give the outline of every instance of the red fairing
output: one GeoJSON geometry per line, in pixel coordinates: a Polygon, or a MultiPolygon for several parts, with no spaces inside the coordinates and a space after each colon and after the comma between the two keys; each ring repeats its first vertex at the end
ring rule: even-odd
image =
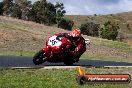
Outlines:
{"type": "Polygon", "coordinates": [[[42,49],[45,53],[46,51],[46,57],[51,57],[51,49],[49,48],[44,48],[42,49]]]}
{"type": "MultiPolygon", "coordinates": [[[[49,37],[46,42],[46,48],[42,48],[47,52],[45,53],[49,52],[47,53],[49,54],[45,55],[49,57],[49,59],[52,59],[52,57],[57,58],[59,59],[59,55],[57,54],[60,54],[64,52],[65,51],[66,51],[70,50],[70,46],[75,45],[73,46],[77,46],[76,47],[74,51],[71,51],[71,55],[74,57],[78,57],[78,58],[86,51],[86,47],[85,40],[82,36],[79,36],[79,38],[70,40],[68,39],[71,39],[71,36],[67,33],[64,34],[65,37],[61,37],[61,41],[56,39],[58,35],[59,37],[61,34],[62,33],[57,33],[59,34],[56,34],[52,36],[49,37]]],[[[66,57],[61,58],[63,59],[66,57]]]]}
{"type": "Polygon", "coordinates": [[[49,48],[43,48],[42,50],[46,52],[50,51],[49,48]]]}
{"type": "Polygon", "coordinates": [[[51,59],[53,55],[56,56],[60,53],[65,51],[65,48],[63,51],[63,47],[65,47],[67,45],[72,45],[71,41],[70,41],[66,38],[62,38],[61,41],[57,40],[56,37],[60,34],[56,34],[54,35],[49,37],[46,41],[46,48],[44,48],[42,49],[47,51],[46,52],[48,51],[49,52],[48,56],[49,56],[49,54],[51,59]]]}

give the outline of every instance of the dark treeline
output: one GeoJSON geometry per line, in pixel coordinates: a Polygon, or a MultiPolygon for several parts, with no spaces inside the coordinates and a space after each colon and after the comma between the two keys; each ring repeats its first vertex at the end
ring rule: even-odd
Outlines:
{"type": "Polygon", "coordinates": [[[49,2],[48,2],[45,0],[36,1],[36,2],[32,4],[32,2],[27,0],[2,0],[4,1],[0,2],[0,15],[13,17],[24,20],[33,21],[39,23],[48,25],[59,24],[59,23],[63,17],[66,12],[64,9],[64,7],[63,3],[61,3],[57,2],[55,5],[49,2]]]}

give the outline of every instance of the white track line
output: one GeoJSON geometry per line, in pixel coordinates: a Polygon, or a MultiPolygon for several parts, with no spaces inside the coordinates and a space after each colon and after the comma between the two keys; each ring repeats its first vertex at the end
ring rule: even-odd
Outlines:
{"type": "MultiPolygon", "coordinates": [[[[10,67],[8,68],[15,69],[75,69],[79,67],[80,66],[42,66],[40,67],[10,67]]],[[[97,68],[132,68],[132,66],[108,66],[96,67],[97,66],[93,67],[95,66],[90,66],[91,69],[92,67],[97,68]]],[[[88,68],[90,68],[86,66],[87,67],[84,66],[82,67],[88,68]]]]}
{"type": "Polygon", "coordinates": [[[132,66],[102,66],[104,67],[108,68],[106,67],[111,68],[125,68],[123,67],[127,68],[131,68],[132,66]]]}
{"type": "Polygon", "coordinates": [[[45,67],[41,68],[43,69],[75,69],[79,67],[80,66],[47,66],[45,67]]]}
{"type": "Polygon", "coordinates": [[[8,68],[15,69],[75,69],[79,67],[80,66],[44,66],[42,67],[10,67],[8,68]]]}

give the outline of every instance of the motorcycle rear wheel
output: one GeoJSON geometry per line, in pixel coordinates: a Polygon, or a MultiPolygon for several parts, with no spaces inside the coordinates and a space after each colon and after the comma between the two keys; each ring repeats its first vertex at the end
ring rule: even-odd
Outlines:
{"type": "Polygon", "coordinates": [[[37,65],[44,63],[46,61],[45,52],[42,50],[41,50],[35,54],[33,58],[33,62],[36,66],[37,65]]]}

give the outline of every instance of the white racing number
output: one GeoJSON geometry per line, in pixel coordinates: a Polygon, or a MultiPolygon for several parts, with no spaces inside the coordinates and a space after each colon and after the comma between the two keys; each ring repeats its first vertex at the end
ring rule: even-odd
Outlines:
{"type": "Polygon", "coordinates": [[[53,47],[56,46],[57,47],[61,45],[63,43],[55,38],[58,36],[55,35],[51,37],[50,37],[48,42],[48,46],[49,45],[53,47]]]}

